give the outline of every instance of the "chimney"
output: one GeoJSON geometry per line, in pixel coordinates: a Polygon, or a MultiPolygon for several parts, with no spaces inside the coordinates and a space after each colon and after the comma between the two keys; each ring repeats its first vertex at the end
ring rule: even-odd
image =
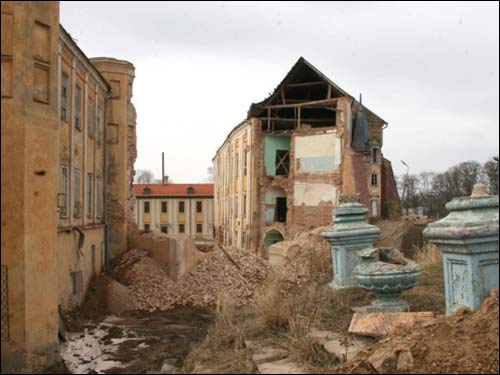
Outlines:
{"type": "Polygon", "coordinates": [[[165,172],[164,174],[164,152],[162,152],[162,183],[166,183],[164,181],[165,172]]]}
{"type": "Polygon", "coordinates": [[[168,176],[165,175],[164,166],[164,152],[162,152],[162,184],[168,184],[168,176]]]}

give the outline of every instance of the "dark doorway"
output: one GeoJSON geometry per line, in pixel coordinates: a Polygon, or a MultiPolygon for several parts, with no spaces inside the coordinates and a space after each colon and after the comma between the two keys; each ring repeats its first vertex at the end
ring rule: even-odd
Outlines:
{"type": "Polygon", "coordinates": [[[281,222],[286,222],[287,206],[287,198],[285,197],[277,197],[276,200],[276,221],[281,222]]]}

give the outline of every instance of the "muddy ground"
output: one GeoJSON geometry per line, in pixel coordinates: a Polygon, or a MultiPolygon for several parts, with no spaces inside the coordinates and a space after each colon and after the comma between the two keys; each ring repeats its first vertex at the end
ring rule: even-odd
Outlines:
{"type": "Polygon", "coordinates": [[[86,319],[77,313],[66,319],[68,331],[67,335],[68,341],[61,346],[62,356],[66,361],[41,372],[46,373],[68,374],[75,373],[103,373],[110,374],[117,373],[124,374],[177,372],[183,365],[186,357],[193,345],[205,339],[208,329],[213,324],[214,316],[211,309],[186,307],[179,307],[169,311],[158,311],[150,313],[141,311],[133,311],[122,314],[120,317],[108,316],[99,321],[86,319]]]}

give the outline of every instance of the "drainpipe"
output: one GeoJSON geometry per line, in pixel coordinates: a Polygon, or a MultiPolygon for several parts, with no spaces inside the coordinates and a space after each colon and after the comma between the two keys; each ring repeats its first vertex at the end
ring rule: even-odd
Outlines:
{"type": "Polygon", "coordinates": [[[110,101],[112,94],[111,89],[105,97],[105,114],[104,119],[103,144],[104,157],[103,180],[103,187],[104,197],[103,201],[104,219],[104,229],[105,251],[105,265],[107,265],[109,260],[109,249],[108,228],[109,228],[107,207],[108,185],[108,157],[107,134],[107,124],[109,119],[110,113],[110,101]]]}

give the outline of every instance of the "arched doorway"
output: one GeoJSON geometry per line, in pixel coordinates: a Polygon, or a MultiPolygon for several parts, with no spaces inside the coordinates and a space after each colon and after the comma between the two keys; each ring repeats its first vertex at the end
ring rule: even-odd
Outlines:
{"type": "Polygon", "coordinates": [[[265,234],[264,241],[264,250],[265,248],[264,256],[267,260],[269,258],[269,254],[268,250],[271,245],[275,243],[280,242],[284,240],[284,239],[283,235],[277,230],[273,229],[269,231],[265,234]]]}

